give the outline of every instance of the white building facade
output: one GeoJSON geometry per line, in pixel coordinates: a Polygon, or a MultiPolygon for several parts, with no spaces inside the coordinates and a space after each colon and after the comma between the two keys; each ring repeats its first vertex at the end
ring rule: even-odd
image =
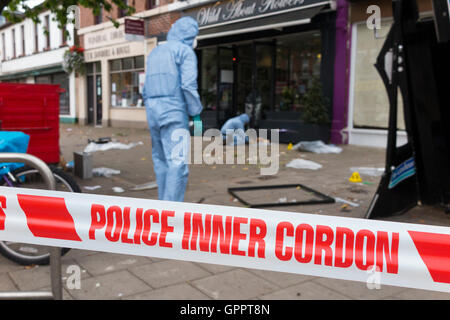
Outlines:
{"type": "Polygon", "coordinates": [[[62,67],[64,54],[74,43],[74,30],[73,25],[68,25],[69,36],[66,36],[58,26],[58,22],[53,20],[54,15],[49,11],[44,11],[39,15],[40,23],[36,24],[30,19],[26,19],[22,22],[13,24],[8,22],[0,27],[0,55],[1,59],[0,68],[0,82],[10,82],[46,84],[57,84],[61,86],[60,105],[60,118],[61,122],[75,123],[76,119],[75,84],[75,73],[69,74],[65,73],[62,67]]]}

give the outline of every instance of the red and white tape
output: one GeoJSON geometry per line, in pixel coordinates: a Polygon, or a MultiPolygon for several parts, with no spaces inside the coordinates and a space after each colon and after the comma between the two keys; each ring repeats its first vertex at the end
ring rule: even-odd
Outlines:
{"type": "Polygon", "coordinates": [[[370,275],[368,271],[377,271],[379,284],[450,292],[450,227],[444,227],[296,213],[201,204],[181,203],[110,196],[0,187],[0,240],[154,257],[217,264],[366,282],[370,275]]]}

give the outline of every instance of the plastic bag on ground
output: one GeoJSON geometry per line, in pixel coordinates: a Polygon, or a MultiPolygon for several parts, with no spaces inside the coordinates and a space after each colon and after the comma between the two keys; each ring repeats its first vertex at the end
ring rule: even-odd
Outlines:
{"type": "Polygon", "coordinates": [[[350,172],[358,172],[359,174],[377,177],[382,176],[385,170],[384,168],[365,167],[351,167],[350,170],[350,172]]]}
{"type": "Polygon", "coordinates": [[[83,188],[90,191],[93,191],[101,188],[101,187],[100,185],[97,185],[93,186],[84,186],[83,188]]]}
{"type": "Polygon", "coordinates": [[[152,181],[141,185],[137,185],[134,187],[129,190],[131,190],[135,191],[144,190],[153,189],[158,187],[156,181],[152,181]]]}
{"type": "Polygon", "coordinates": [[[319,154],[326,153],[333,153],[337,154],[342,152],[342,148],[336,146],[332,144],[328,144],[328,145],[319,140],[317,141],[306,141],[300,142],[293,146],[292,149],[295,150],[306,151],[315,153],[319,154]]]}
{"type": "Polygon", "coordinates": [[[94,142],[90,142],[86,147],[84,150],[85,153],[87,153],[99,151],[105,151],[113,149],[116,149],[127,150],[142,144],[144,143],[140,141],[141,142],[125,144],[118,142],[111,142],[100,144],[98,144],[94,142]]]}
{"type": "Polygon", "coordinates": [[[322,166],[322,165],[309,160],[301,159],[294,159],[287,164],[286,167],[298,169],[304,169],[317,170],[323,167],[322,166]]]}
{"type": "Polygon", "coordinates": [[[94,176],[99,176],[110,177],[114,174],[120,174],[120,170],[111,169],[109,168],[102,167],[98,168],[94,168],[92,171],[92,172],[94,176]]]}

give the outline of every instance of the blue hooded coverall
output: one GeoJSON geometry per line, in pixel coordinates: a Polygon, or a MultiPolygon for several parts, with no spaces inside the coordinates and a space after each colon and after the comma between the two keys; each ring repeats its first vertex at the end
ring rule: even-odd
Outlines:
{"type": "MultiPolygon", "coordinates": [[[[243,114],[236,117],[230,119],[226,121],[224,125],[222,126],[221,131],[224,141],[226,141],[227,130],[228,131],[233,131],[240,130],[245,131],[245,126],[250,120],[249,116],[247,114],[243,114]]],[[[243,137],[237,133],[234,136],[234,143],[235,145],[242,144],[246,142],[248,142],[248,136],[243,137]]]]}
{"type": "Polygon", "coordinates": [[[198,34],[198,24],[193,18],[183,17],[173,24],[167,36],[167,42],[153,49],[147,60],[147,68],[143,96],[145,103],[152,144],[152,156],[158,187],[158,196],[160,200],[175,201],[183,201],[188,179],[188,168],[186,148],[176,155],[172,154],[174,149],[179,147],[180,141],[172,138],[174,131],[180,129],[184,130],[189,138],[189,117],[199,116],[203,109],[197,89],[197,59],[192,46],[195,39],[198,34]],[[180,162],[180,157],[186,160],[180,162]]]}

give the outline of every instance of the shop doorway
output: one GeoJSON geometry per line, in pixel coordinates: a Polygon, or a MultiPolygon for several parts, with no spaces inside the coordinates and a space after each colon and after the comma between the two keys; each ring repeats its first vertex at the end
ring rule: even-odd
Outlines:
{"type": "Polygon", "coordinates": [[[202,76],[202,98],[206,110],[216,110],[217,127],[221,127],[228,119],[238,114],[248,113],[252,120],[249,127],[257,128],[265,110],[269,110],[273,107],[274,99],[275,49],[275,42],[252,42],[234,44],[208,49],[203,49],[202,67],[205,72],[202,76]],[[216,102],[208,99],[212,93],[211,88],[214,81],[216,82],[216,102]]]}
{"type": "Polygon", "coordinates": [[[253,41],[251,43],[236,45],[235,50],[236,57],[234,58],[237,72],[237,80],[234,88],[236,92],[236,101],[233,109],[235,114],[247,113],[251,119],[250,127],[255,128],[259,128],[260,121],[264,114],[264,110],[270,110],[273,104],[274,99],[273,92],[274,84],[275,46],[274,42],[259,42],[253,41]]]}
{"type": "Polygon", "coordinates": [[[102,92],[101,69],[101,63],[99,62],[87,64],[87,122],[88,125],[102,125],[102,92]]]}

